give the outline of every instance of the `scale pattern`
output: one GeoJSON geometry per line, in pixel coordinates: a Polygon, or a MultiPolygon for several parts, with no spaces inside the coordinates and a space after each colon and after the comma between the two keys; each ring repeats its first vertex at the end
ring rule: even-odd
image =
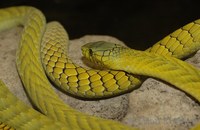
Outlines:
{"type": "Polygon", "coordinates": [[[0,122],[0,130],[15,130],[15,129],[2,122],[0,122]]]}
{"type": "MultiPolygon", "coordinates": [[[[76,96],[87,98],[102,98],[109,97],[121,94],[131,90],[135,88],[135,84],[140,84],[138,79],[129,74],[124,72],[124,71],[102,70],[86,69],[72,62],[67,55],[68,47],[68,37],[66,31],[61,26],[59,27],[55,24],[50,26],[52,28],[48,28],[43,38],[42,46],[41,50],[42,54],[41,55],[44,68],[47,74],[52,81],[59,87],[63,90],[67,92],[76,96]]],[[[140,76],[135,76],[138,77],[140,76]]]]}
{"type": "MultiPolygon", "coordinates": [[[[46,21],[45,18],[41,12],[33,7],[22,6],[20,7],[13,7],[0,10],[0,31],[19,25],[23,25],[24,29],[22,33],[21,40],[18,48],[16,61],[18,71],[27,93],[33,103],[43,115],[26,106],[10,93],[3,83],[0,83],[1,90],[0,93],[0,127],[12,129],[41,129],[46,130],[53,129],[72,130],[70,129],[83,130],[132,130],[136,129],[128,126],[127,126],[115,121],[108,120],[86,115],[75,110],[63,103],[55,93],[48,80],[43,69],[47,70],[47,74],[54,82],[58,86],[69,93],[82,97],[89,98],[98,98],[114,96],[129,91],[142,82],[139,77],[125,73],[124,71],[102,70],[104,71],[97,70],[85,69],[73,63],[67,55],[68,47],[68,39],[67,34],[61,25],[57,22],[53,22],[46,25],[46,21]],[[44,64],[42,68],[42,60],[44,64]],[[40,48],[40,42],[42,45],[40,48]],[[31,120],[28,123],[27,120],[31,120]]],[[[189,55],[199,49],[199,20],[198,20],[187,25],[171,34],[159,42],[146,51],[171,55],[180,58],[189,55]]],[[[176,61],[166,56],[167,61],[155,62],[147,58],[158,55],[134,51],[132,55],[137,52],[135,61],[143,61],[136,67],[140,74],[139,65],[146,63],[151,63],[143,66],[148,72],[141,72],[142,74],[156,77],[152,71],[148,71],[147,67],[154,67],[163,64],[164,68],[160,67],[162,69],[157,71],[169,70],[165,62],[169,61],[175,64],[184,68],[184,71],[180,70],[180,74],[185,74],[185,78],[188,77],[187,81],[197,81],[197,85],[199,83],[197,79],[199,73],[191,67],[176,61]],[[187,76],[186,71],[196,72],[196,76],[187,76]]],[[[198,87],[194,88],[190,87],[189,90],[182,85],[182,89],[192,95],[199,100],[198,92],[199,93],[198,87]]],[[[103,55],[111,54],[107,50],[103,55]]],[[[173,71],[169,71],[169,75],[170,77],[173,71]]],[[[118,52],[114,53],[116,55],[120,52],[117,47],[118,52]]],[[[181,85],[177,83],[173,84],[177,86],[181,85]]],[[[106,58],[102,58],[102,60],[107,60],[106,58]]],[[[165,80],[166,77],[160,77],[165,80]]],[[[190,82],[192,86],[194,84],[190,82]]],[[[159,57],[158,59],[163,59],[159,57]]]]}
{"type": "Polygon", "coordinates": [[[199,50],[200,46],[199,41],[200,43],[200,19],[197,20],[186,25],[175,31],[158,42],[148,49],[145,51],[153,52],[151,53],[156,53],[161,55],[165,55],[172,56],[178,58],[184,58],[192,54],[198,50],[199,50]]]}
{"type": "MultiPolygon", "coordinates": [[[[41,112],[49,118],[57,122],[61,123],[66,127],[57,127],[56,123],[51,123],[53,129],[64,129],[69,130],[74,129],[79,130],[113,130],[111,129],[120,130],[128,129],[132,130],[136,129],[122,124],[116,121],[108,120],[87,115],[77,111],[73,109],[64,103],[56,94],[52,88],[46,76],[41,63],[40,52],[40,45],[44,33],[47,28],[51,27],[56,24],[59,28],[60,24],[56,22],[50,23],[46,26],[45,18],[42,13],[38,10],[32,7],[20,6],[22,7],[13,7],[0,10],[0,29],[4,30],[14,26],[20,25],[24,25],[24,30],[23,30],[19,46],[17,52],[17,56],[16,61],[19,74],[27,93],[29,96],[32,102],[37,108],[41,112]],[[9,23],[9,25],[6,24],[9,23]]],[[[15,121],[14,125],[12,122],[12,116],[10,116],[10,112],[1,111],[0,121],[6,124],[10,127],[19,129],[23,129],[28,130],[25,128],[20,128],[17,126],[21,124],[25,125],[30,125],[30,129],[34,129],[35,125],[31,122],[25,122],[19,117],[22,116],[17,110],[24,111],[22,110],[27,109],[22,105],[18,105],[12,102],[11,93],[7,92],[5,97],[0,97],[0,102],[0,106],[7,110],[10,106],[5,106],[4,101],[12,104],[16,107],[11,107],[9,111],[13,112],[16,118],[20,119],[15,121]]],[[[45,130],[49,130],[48,123],[44,121],[44,123],[41,129],[45,130]]],[[[35,116],[32,111],[27,111],[31,115],[35,116]]],[[[35,121],[39,123],[43,121],[37,120],[35,121]]],[[[24,115],[22,119],[26,119],[24,115]]],[[[0,87],[4,86],[1,83],[0,87]]],[[[35,118],[40,118],[39,115],[35,118]]]]}
{"type": "Polygon", "coordinates": [[[0,94],[0,122],[1,120],[0,126],[0,130],[32,130],[30,129],[37,130],[45,129],[49,130],[58,129],[66,130],[66,126],[63,124],[59,122],[55,122],[55,121],[45,116],[31,108],[26,105],[12,94],[10,92],[4,84],[0,81],[0,85],[1,89],[0,94]]]}

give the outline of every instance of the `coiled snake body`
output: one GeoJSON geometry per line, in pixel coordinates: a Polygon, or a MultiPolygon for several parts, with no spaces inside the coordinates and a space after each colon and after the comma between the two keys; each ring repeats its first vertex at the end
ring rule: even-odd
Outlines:
{"type": "MultiPolygon", "coordinates": [[[[9,92],[9,91],[1,81],[0,84],[0,120],[2,129],[49,129],[59,129],[66,130],[77,129],[90,130],[109,130],[136,129],[122,124],[115,121],[107,120],[87,115],[73,109],[61,101],[52,89],[43,69],[44,68],[48,76],[57,86],[73,95],[84,98],[99,98],[115,96],[129,91],[141,84],[142,80],[139,76],[134,76],[123,71],[85,69],[73,63],[67,56],[68,46],[68,37],[66,32],[58,22],[52,22],[46,25],[45,17],[40,11],[32,7],[22,6],[18,7],[13,7],[0,10],[0,31],[19,25],[23,25],[24,27],[17,53],[16,63],[19,74],[27,93],[34,104],[43,115],[25,105],[9,92]]],[[[197,20],[189,24],[176,31],[157,43],[151,48],[144,52],[129,49],[116,45],[99,42],[97,45],[87,45],[83,47],[83,52],[87,57],[92,54],[98,59],[88,58],[97,63],[100,61],[108,67],[110,67],[109,60],[117,61],[111,58],[112,54],[121,58],[126,57],[130,57],[137,56],[133,59],[134,65],[131,60],[125,62],[120,59],[113,69],[121,69],[122,64],[127,66],[123,69],[131,73],[136,72],[135,74],[151,76],[159,78],[172,84],[195,97],[199,102],[199,98],[200,75],[199,70],[184,62],[168,56],[159,56],[162,55],[170,55],[178,58],[182,58],[191,54],[199,49],[200,33],[200,20],[197,20]],[[176,81],[169,77],[178,77],[176,81]],[[95,47],[104,45],[99,49],[95,47]],[[162,64],[162,66],[156,68],[154,67],[162,64]]]]}

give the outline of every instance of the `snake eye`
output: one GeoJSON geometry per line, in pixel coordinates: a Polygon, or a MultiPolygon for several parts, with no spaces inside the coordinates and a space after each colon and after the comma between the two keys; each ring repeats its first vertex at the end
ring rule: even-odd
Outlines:
{"type": "Polygon", "coordinates": [[[89,49],[89,55],[92,55],[93,53],[92,49],[89,49]]]}

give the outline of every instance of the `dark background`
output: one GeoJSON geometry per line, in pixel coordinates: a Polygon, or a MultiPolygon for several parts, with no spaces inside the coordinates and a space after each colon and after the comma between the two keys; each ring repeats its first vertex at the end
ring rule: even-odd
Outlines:
{"type": "Polygon", "coordinates": [[[155,1],[147,0],[93,0],[35,0],[31,1],[27,0],[0,0],[0,8],[5,7],[21,5],[29,5],[34,6],[42,10],[46,17],[48,21],[56,20],[62,23],[67,30],[71,39],[78,38],[84,35],[89,34],[108,35],[113,36],[123,41],[130,47],[137,49],[144,49],[150,46],[165,36],[182,26],[196,19],[200,18],[200,0],[153,0],[155,1]]]}

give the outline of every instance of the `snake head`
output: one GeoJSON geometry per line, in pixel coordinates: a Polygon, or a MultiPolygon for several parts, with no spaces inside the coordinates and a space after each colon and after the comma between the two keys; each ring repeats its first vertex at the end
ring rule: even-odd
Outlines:
{"type": "Polygon", "coordinates": [[[116,54],[116,48],[122,47],[121,46],[117,44],[104,41],[98,41],[96,42],[91,42],[84,45],[83,45],[81,49],[82,49],[82,54],[83,54],[85,58],[94,63],[97,65],[104,66],[106,66],[106,61],[110,58],[116,54]]]}

